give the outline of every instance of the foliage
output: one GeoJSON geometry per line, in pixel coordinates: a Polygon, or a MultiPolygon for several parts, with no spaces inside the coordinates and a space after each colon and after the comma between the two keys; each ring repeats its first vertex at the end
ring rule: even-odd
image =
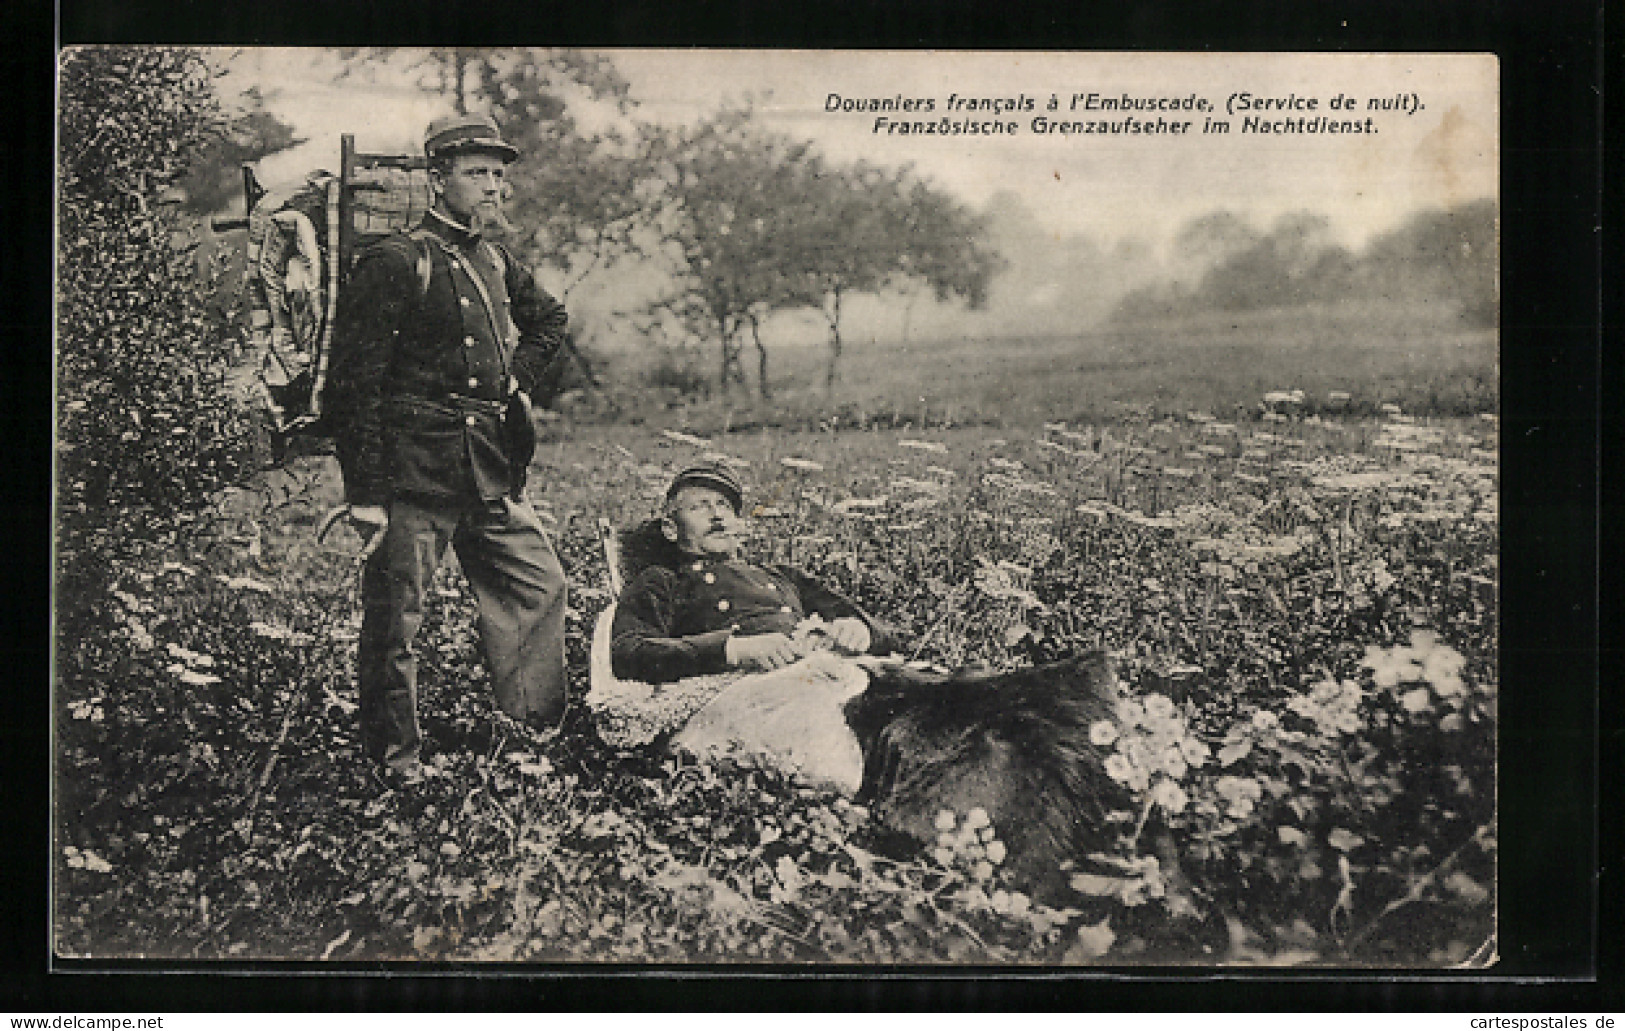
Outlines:
{"type": "Polygon", "coordinates": [[[988,219],[973,214],[952,197],[913,177],[907,169],[889,170],[860,162],[813,177],[814,194],[803,199],[812,209],[811,217],[797,224],[787,270],[806,279],[806,296],[814,302],[830,328],[830,358],[825,385],[834,385],[844,345],[840,331],[843,300],[853,294],[874,293],[915,280],[933,292],[939,301],[962,297],[973,309],[986,304],[991,278],[1005,266],[988,242],[988,219]]]}
{"type": "Polygon", "coordinates": [[[222,128],[207,69],[196,52],[164,48],[84,48],[65,52],[61,68],[58,288],[58,497],[64,575],[99,574],[105,559],[195,523],[215,491],[239,478],[245,463],[243,410],[223,384],[231,343],[228,329],[206,304],[212,284],[194,274],[199,228],[175,210],[168,192],[187,172],[191,157],[222,128]]]}
{"type": "Polygon", "coordinates": [[[306,142],[295,135],[293,128],[265,109],[264,98],[256,88],[244,92],[239,110],[223,116],[221,123],[198,148],[187,173],[178,183],[185,195],[184,210],[195,215],[210,215],[241,204],[243,187],[241,166],[306,142]]]}
{"type": "Polygon", "coordinates": [[[692,128],[645,128],[645,142],[650,173],[666,203],[656,220],[676,283],[671,295],[658,302],[697,337],[716,341],[720,347],[719,387],[744,383],[740,335],[751,331],[757,347],[762,396],[771,394],[766,351],[759,334],[760,322],[769,312],[802,303],[794,255],[816,200],[811,188],[826,172],[810,144],[756,128],[747,109],[726,110],[692,128]]]}
{"type": "Polygon", "coordinates": [[[606,596],[595,519],[627,524],[648,514],[671,469],[719,446],[748,466],[760,555],[806,567],[902,624],[914,657],[949,667],[980,660],[999,669],[1109,645],[1128,695],[1115,717],[1090,729],[1134,803],[1113,814],[1114,847],[1073,859],[1065,897],[1037,901],[1009,877],[1006,833],[977,812],[940,814],[939,839],[918,852],[875,834],[865,809],[769,772],[610,750],[579,717],[560,742],[535,743],[493,711],[474,657],[472,596],[452,568],[438,578],[420,654],[432,776],[423,788],[390,792],[369,781],[355,742],[352,573],[343,546],[314,547],[310,527],[337,494],[330,467],[314,463],[231,503],[238,541],[183,561],[126,563],[110,596],[118,625],[100,644],[111,674],[64,687],[60,720],[91,737],[67,749],[58,935],[69,953],[246,957],[782,962],[1446,964],[1468,962],[1493,933],[1497,515],[1494,420],[1324,419],[1282,390],[1235,423],[1202,412],[997,437],[986,429],[736,435],[717,442],[675,432],[548,447],[545,502],[572,585],[569,646],[573,676],[584,676],[586,635],[606,596]]]}
{"type": "Polygon", "coordinates": [[[659,196],[669,203],[656,220],[677,281],[676,291],[658,304],[675,313],[693,334],[720,343],[719,384],[743,383],[740,336],[748,331],[758,353],[758,383],[763,397],[769,396],[768,353],[761,337],[762,322],[773,312],[815,307],[830,326],[830,362],[825,382],[834,384],[843,347],[840,331],[843,301],[855,293],[874,293],[915,278],[934,291],[940,301],[959,296],[975,307],[986,303],[989,280],[1003,266],[987,241],[987,221],[904,169],[889,170],[860,161],[846,167],[829,163],[806,142],[759,128],[748,108],[726,110],[692,128],[645,129],[647,156],[659,196]]]}
{"type": "Polygon", "coordinates": [[[1494,326],[1498,312],[1497,207],[1490,199],[1416,214],[1396,229],[1375,238],[1357,254],[1329,240],[1327,218],[1303,213],[1283,215],[1263,234],[1228,212],[1215,212],[1189,221],[1176,237],[1177,259],[1195,285],[1186,280],[1143,287],[1123,297],[1115,316],[1119,322],[1184,315],[1205,311],[1238,311],[1374,298],[1453,305],[1466,326],[1494,326]]]}

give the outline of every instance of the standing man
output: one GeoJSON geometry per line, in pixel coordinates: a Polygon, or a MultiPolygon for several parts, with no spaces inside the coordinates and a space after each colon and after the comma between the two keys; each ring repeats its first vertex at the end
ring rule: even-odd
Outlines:
{"type": "Polygon", "coordinates": [[[373,549],[363,571],[364,618],[359,647],[360,710],[364,747],[389,781],[413,782],[421,776],[414,638],[422,624],[426,590],[450,543],[478,600],[478,632],[500,710],[544,735],[558,728],[566,703],[564,648],[565,582],[562,568],[522,490],[534,440],[529,399],[564,340],[567,312],[487,230],[502,225],[506,166],[520,156],[485,116],[460,116],[431,123],[424,139],[434,204],[418,230],[386,239],[360,256],[340,301],[329,378],[329,407],[351,523],[373,549]]]}

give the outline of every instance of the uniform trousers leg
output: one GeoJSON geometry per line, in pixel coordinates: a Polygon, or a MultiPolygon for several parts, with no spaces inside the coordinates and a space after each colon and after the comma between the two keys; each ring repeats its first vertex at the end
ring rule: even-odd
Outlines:
{"type": "Polygon", "coordinates": [[[437,507],[398,499],[389,506],[389,521],[383,541],[364,566],[362,585],[364,611],[358,658],[362,736],[367,756],[396,768],[407,767],[419,759],[421,736],[417,715],[417,660],[413,643],[423,621],[425,594],[457,524],[460,511],[455,507],[437,507]]]}
{"type": "Polygon", "coordinates": [[[566,594],[565,574],[550,542],[529,504],[505,498],[485,503],[462,521],[452,542],[478,603],[480,638],[498,706],[507,714],[536,726],[553,728],[562,720],[567,700],[564,645],[566,594]]]}

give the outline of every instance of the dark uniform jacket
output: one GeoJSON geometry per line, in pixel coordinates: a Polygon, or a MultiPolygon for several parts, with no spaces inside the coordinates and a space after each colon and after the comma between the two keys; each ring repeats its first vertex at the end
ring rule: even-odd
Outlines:
{"type": "Polygon", "coordinates": [[[616,676],[648,682],[663,682],[727,670],[724,645],[732,634],[792,633],[801,620],[814,613],[827,621],[845,617],[861,618],[870,629],[872,655],[893,651],[897,639],[890,627],[861,610],[856,604],[801,572],[785,566],[764,567],[741,559],[691,558],[676,567],[651,566],[638,575],[621,595],[612,627],[612,670],[616,676]]]}
{"type": "Polygon", "coordinates": [[[486,500],[503,497],[521,481],[523,470],[510,461],[501,421],[506,401],[514,388],[532,394],[565,340],[566,311],[502,245],[478,239],[463,228],[431,212],[416,234],[390,237],[362,253],[340,299],[326,391],[327,407],[344,479],[346,501],[354,505],[385,505],[397,495],[439,499],[486,500]],[[431,270],[426,291],[421,278],[419,259],[427,247],[431,270]]]}

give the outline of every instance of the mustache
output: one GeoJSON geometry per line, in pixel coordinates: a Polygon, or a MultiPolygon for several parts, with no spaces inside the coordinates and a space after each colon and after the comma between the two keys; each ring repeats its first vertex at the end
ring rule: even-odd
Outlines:
{"type": "Polygon", "coordinates": [[[488,211],[477,208],[469,217],[470,229],[477,235],[488,233],[495,235],[505,235],[513,231],[513,224],[499,206],[492,204],[488,211]]]}

